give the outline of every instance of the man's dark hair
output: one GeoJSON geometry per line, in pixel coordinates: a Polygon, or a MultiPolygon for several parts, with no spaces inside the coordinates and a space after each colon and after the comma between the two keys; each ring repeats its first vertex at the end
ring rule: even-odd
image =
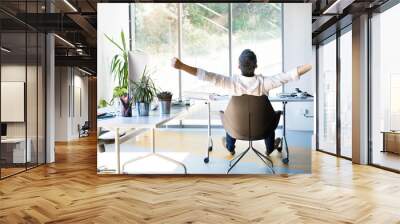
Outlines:
{"type": "Polygon", "coordinates": [[[242,75],[249,77],[250,77],[254,76],[254,72],[257,66],[257,58],[255,53],[249,49],[246,49],[240,54],[239,59],[239,67],[242,73],[242,75]]]}

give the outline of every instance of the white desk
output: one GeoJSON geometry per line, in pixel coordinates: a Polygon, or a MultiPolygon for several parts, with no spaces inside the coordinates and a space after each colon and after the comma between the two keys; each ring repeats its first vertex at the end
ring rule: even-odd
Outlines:
{"type": "Polygon", "coordinates": [[[289,151],[286,138],[286,104],[290,102],[313,102],[315,98],[311,97],[302,98],[294,97],[269,97],[270,102],[281,102],[283,105],[283,132],[282,139],[283,137],[282,146],[284,145],[286,156],[283,157],[282,162],[286,164],[288,164],[289,160],[289,151]]]}
{"type": "Polygon", "coordinates": [[[32,143],[30,138],[27,138],[26,141],[27,146],[26,149],[26,154],[25,151],[25,138],[18,138],[6,137],[8,138],[1,139],[1,144],[9,145],[16,145],[14,146],[12,155],[13,155],[12,163],[20,163],[31,162],[31,145],[32,143]]]}
{"type": "Polygon", "coordinates": [[[132,117],[124,117],[118,116],[113,118],[103,119],[98,119],[98,128],[102,127],[110,129],[115,131],[115,147],[117,164],[117,168],[116,173],[119,174],[121,173],[120,155],[120,137],[119,132],[121,128],[132,129],[151,129],[152,137],[152,149],[151,153],[145,156],[133,159],[123,164],[122,168],[122,172],[124,172],[124,169],[127,164],[143,159],[150,156],[156,156],[162,159],[164,159],[182,166],[184,168],[185,174],[187,173],[186,166],[182,163],[173,159],[160,154],[156,153],[155,142],[155,129],[161,126],[174,119],[178,119],[185,116],[198,107],[196,106],[191,106],[171,105],[171,113],[166,115],[160,115],[159,110],[151,111],[150,112],[149,116],[137,116],[137,113],[134,109],[132,117]]]}

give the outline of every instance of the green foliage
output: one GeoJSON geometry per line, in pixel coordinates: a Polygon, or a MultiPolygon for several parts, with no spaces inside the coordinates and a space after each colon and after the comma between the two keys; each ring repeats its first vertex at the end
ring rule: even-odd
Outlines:
{"type": "Polygon", "coordinates": [[[107,102],[105,99],[101,99],[99,103],[98,108],[103,108],[111,105],[111,102],[107,102]]]}
{"type": "Polygon", "coordinates": [[[113,104],[114,100],[123,96],[127,96],[129,93],[129,87],[128,83],[129,81],[128,76],[129,72],[128,67],[128,49],[126,45],[125,33],[121,30],[120,37],[120,43],[118,43],[109,36],[105,34],[105,36],[120,52],[112,57],[111,63],[110,70],[114,77],[114,81],[117,80],[118,84],[113,90],[113,98],[108,102],[104,99],[100,101],[99,106],[105,107],[113,104]]]}
{"type": "Polygon", "coordinates": [[[138,81],[131,82],[131,89],[133,94],[133,98],[135,102],[151,103],[157,93],[157,89],[147,70],[146,66],[143,72],[143,73],[138,81]]]}
{"type": "Polygon", "coordinates": [[[115,86],[117,87],[114,87],[113,92],[113,97],[114,99],[120,97],[128,95],[128,88],[119,86],[115,86]]]}
{"type": "Polygon", "coordinates": [[[119,44],[112,39],[112,38],[105,34],[105,37],[115,46],[121,51],[113,57],[111,63],[111,73],[114,74],[114,80],[118,80],[118,86],[123,87],[127,89],[128,87],[128,50],[126,46],[126,44],[125,35],[123,31],[121,31],[120,36],[121,40],[121,44],[119,44]]]}
{"type": "Polygon", "coordinates": [[[164,91],[157,93],[157,98],[160,100],[171,100],[172,98],[172,93],[168,91],[164,91]]]}

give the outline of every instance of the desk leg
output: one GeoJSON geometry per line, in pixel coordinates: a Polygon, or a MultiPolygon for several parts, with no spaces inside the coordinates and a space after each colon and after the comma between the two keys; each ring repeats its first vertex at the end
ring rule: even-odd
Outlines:
{"type": "Polygon", "coordinates": [[[156,153],[155,150],[155,128],[152,128],[151,133],[152,131],[152,153],[155,154],[156,153]]]}
{"type": "Polygon", "coordinates": [[[209,162],[210,152],[213,148],[213,143],[211,135],[211,108],[209,100],[208,102],[206,102],[208,109],[208,142],[207,155],[205,159],[204,157],[204,163],[208,163],[209,162]]]}
{"type": "Polygon", "coordinates": [[[286,136],[286,106],[287,102],[283,101],[283,133],[282,148],[283,146],[286,153],[286,154],[282,160],[282,161],[284,164],[288,164],[289,160],[289,151],[286,136]]]}
{"type": "Polygon", "coordinates": [[[120,170],[120,143],[119,128],[116,128],[115,131],[115,147],[116,155],[117,167],[116,171],[118,175],[119,174],[121,173],[120,170]]]}

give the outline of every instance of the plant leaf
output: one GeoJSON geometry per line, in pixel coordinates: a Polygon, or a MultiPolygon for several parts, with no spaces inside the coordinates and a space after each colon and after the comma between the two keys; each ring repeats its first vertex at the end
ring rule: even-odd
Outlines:
{"type": "Polygon", "coordinates": [[[106,38],[118,48],[122,51],[123,51],[125,50],[110,37],[108,35],[104,34],[106,38]]]}
{"type": "Polygon", "coordinates": [[[125,36],[123,31],[121,31],[121,37],[123,49],[123,51],[126,51],[126,43],[125,36]]]}

